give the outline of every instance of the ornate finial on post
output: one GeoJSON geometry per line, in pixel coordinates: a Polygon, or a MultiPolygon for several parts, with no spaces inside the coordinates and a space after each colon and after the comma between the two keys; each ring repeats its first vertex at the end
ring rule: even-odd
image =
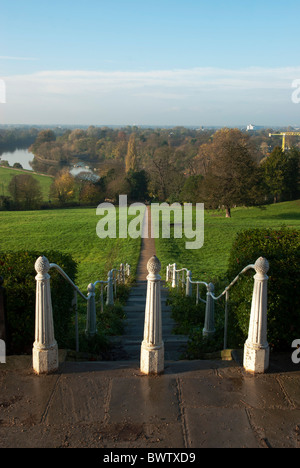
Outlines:
{"type": "Polygon", "coordinates": [[[36,280],[36,315],[35,338],[35,342],[33,346],[33,369],[38,374],[48,374],[57,370],[59,365],[58,356],[58,346],[54,336],[53,314],[52,307],[50,283],[50,275],[48,274],[50,267],[49,260],[43,256],[38,258],[35,264],[35,268],[37,273],[36,280]]]}
{"type": "Polygon", "coordinates": [[[158,258],[154,255],[148,262],[147,267],[149,274],[147,277],[147,296],[145,314],[144,338],[141,349],[141,372],[148,375],[151,374],[161,374],[164,370],[164,344],[162,338],[162,327],[161,304],[161,283],[160,285],[161,277],[159,273],[161,270],[161,264],[158,258]]]}
{"type": "Polygon", "coordinates": [[[244,367],[246,371],[254,373],[265,373],[269,366],[269,345],[267,339],[267,290],[268,278],[267,274],[269,270],[269,263],[265,258],[261,257],[256,262],[254,266],[256,273],[254,277],[254,286],[251,311],[248,338],[245,344],[244,351],[244,367]]]}
{"type": "Polygon", "coordinates": [[[35,264],[35,269],[39,276],[45,276],[47,275],[49,270],[50,270],[50,264],[48,260],[45,256],[42,256],[38,258],[35,264]]]}

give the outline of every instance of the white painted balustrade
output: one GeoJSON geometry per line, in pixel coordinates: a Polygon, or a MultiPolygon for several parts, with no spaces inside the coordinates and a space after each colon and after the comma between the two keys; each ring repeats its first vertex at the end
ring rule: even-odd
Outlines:
{"type": "Polygon", "coordinates": [[[103,311],[103,291],[104,285],[107,285],[107,305],[114,305],[114,284],[113,271],[119,272],[119,281],[125,282],[125,271],[128,277],[130,273],[130,265],[126,264],[126,269],[122,264],[120,270],[111,270],[108,274],[108,281],[97,281],[88,285],[88,294],[86,297],[62,269],[57,264],[50,264],[47,258],[43,256],[38,258],[35,264],[35,268],[37,273],[36,280],[36,307],[35,330],[35,341],[33,347],[33,369],[38,374],[48,374],[54,372],[58,369],[58,346],[54,334],[53,314],[52,305],[50,279],[49,271],[51,268],[56,269],[67,282],[72,286],[75,291],[73,305],[75,308],[75,316],[76,351],[79,351],[78,313],[77,302],[78,293],[87,303],[86,334],[89,338],[97,334],[96,312],[96,287],[99,283],[101,287],[100,303],[101,301],[101,311],[103,311]]]}
{"type": "Polygon", "coordinates": [[[192,286],[196,285],[197,289],[196,296],[196,303],[202,302],[206,304],[205,321],[203,332],[204,337],[212,336],[215,332],[214,311],[214,303],[225,295],[225,312],[224,335],[224,349],[227,349],[228,317],[229,289],[236,284],[240,276],[245,273],[250,269],[254,269],[257,273],[254,277],[254,285],[248,336],[244,349],[244,367],[246,371],[253,373],[265,373],[269,366],[269,345],[267,339],[267,289],[269,264],[267,260],[261,257],[253,264],[249,265],[240,272],[232,282],[217,298],[214,293],[215,288],[212,283],[208,284],[205,282],[192,280],[192,272],[186,269],[177,270],[176,263],[167,267],[166,281],[172,280],[172,288],[179,287],[178,273],[181,271],[186,271],[186,280],[180,280],[186,289],[186,296],[192,296],[192,286]],[[207,289],[206,301],[200,297],[199,290],[200,285],[204,285],[207,289]]]}
{"type": "Polygon", "coordinates": [[[264,258],[260,258],[256,262],[254,266],[256,273],[254,277],[254,286],[251,310],[248,339],[245,344],[244,351],[244,369],[252,373],[263,373],[269,368],[269,345],[267,339],[267,289],[269,265],[268,261],[264,258]]]}
{"type": "Polygon", "coordinates": [[[155,255],[148,261],[147,268],[149,274],[147,277],[147,294],[145,314],[144,339],[141,348],[141,359],[140,368],[141,372],[147,375],[156,375],[161,374],[164,370],[164,344],[162,338],[162,323],[161,300],[161,277],[159,273],[161,270],[161,265],[159,260],[155,255]]]}
{"type": "Polygon", "coordinates": [[[53,316],[51,295],[50,280],[50,276],[48,273],[50,269],[50,265],[48,259],[45,257],[40,257],[35,264],[35,268],[37,273],[36,280],[36,314],[35,341],[33,347],[33,369],[38,374],[46,374],[57,371],[59,363],[58,358],[58,346],[54,336],[53,316]]]}

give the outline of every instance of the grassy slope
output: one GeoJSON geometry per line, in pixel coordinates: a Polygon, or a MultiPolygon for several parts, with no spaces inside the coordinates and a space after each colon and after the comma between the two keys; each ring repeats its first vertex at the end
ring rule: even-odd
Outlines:
{"type": "MultiPolygon", "coordinates": [[[[78,285],[85,290],[89,282],[104,277],[110,268],[117,266],[122,262],[129,262],[135,271],[138,262],[140,251],[140,239],[110,239],[100,240],[96,234],[96,226],[99,219],[94,208],[77,208],[62,210],[22,212],[0,212],[0,250],[36,250],[43,254],[43,250],[58,250],[71,254],[78,263],[78,285]]],[[[163,273],[167,264],[176,262],[180,268],[184,266],[192,270],[194,279],[214,280],[215,277],[224,275],[226,271],[229,253],[237,231],[255,227],[268,227],[277,228],[283,225],[300,228],[300,200],[268,206],[264,209],[254,208],[245,209],[239,208],[233,210],[231,219],[226,219],[223,213],[209,212],[205,213],[205,241],[202,249],[194,251],[185,249],[185,239],[156,239],[157,254],[163,264],[163,273]]]]}
{"type": "Polygon", "coordinates": [[[99,219],[94,208],[77,208],[57,210],[24,212],[0,212],[0,251],[14,250],[37,250],[42,255],[44,251],[57,250],[71,254],[78,263],[78,273],[77,284],[85,293],[88,284],[92,281],[105,278],[110,268],[119,266],[123,262],[132,264],[134,274],[138,262],[140,251],[140,239],[98,239],[96,232],[96,226],[99,219]]]}
{"type": "Polygon", "coordinates": [[[204,246],[199,250],[185,250],[185,240],[177,239],[156,240],[156,244],[157,254],[164,267],[168,264],[176,262],[179,267],[186,267],[192,270],[194,279],[211,281],[218,277],[223,277],[227,269],[227,263],[233,240],[239,231],[252,228],[261,228],[265,227],[278,228],[284,225],[286,226],[300,229],[300,200],[296,201],[277,204],[268,206],[263,209],[257,208],[239,208],[232,210],[232,219],[226,219],[223,212],[205,212],[205,220],[204,233],[205,237],[204,246]]]}
{"type": "Polygon", "coordinates": [[[36,174],[31,171],[13,169],[9,168],[0,167],[0,195],[9,196],[8,187],[9,183],[12,178],[17,175],[24,174],[28,174],[33,176],[40,184],[43,196],[43,201],[49,201],[49,193],[50,187],[53,181],[53,177],[36,174]]]}

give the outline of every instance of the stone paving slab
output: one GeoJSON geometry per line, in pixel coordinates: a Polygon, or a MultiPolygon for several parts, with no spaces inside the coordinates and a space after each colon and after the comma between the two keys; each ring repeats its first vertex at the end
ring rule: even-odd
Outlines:
{"type": "Polygon", "coordinates": [[[181,449],[247,447],[300,448],[300,406],[299,395],[300,373],[299,366],[279,370],[272,366],[268,374],[255,376],[248,374],[234,362],[210,361],[167,361],[163,375],[149,377],[141,374],[137,362],[62,362],[57,373],[47,376],[37,376],[32,372],[31,357],[16,357],[8,357],[7,364],[0,367],[0,448],[35,447],[80,447],[111,448],[176,448],[181,449]]]}

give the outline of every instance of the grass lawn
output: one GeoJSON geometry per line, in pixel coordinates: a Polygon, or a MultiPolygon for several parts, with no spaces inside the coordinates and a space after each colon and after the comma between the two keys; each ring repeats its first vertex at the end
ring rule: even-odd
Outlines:
{"type": "Polygon", "coordinates": [[[76,283],[85,294],[88,284],[97,280],[105,280],[110,269],[114,267],[119,267],[121,263],[130,263],[134,275],[135,273],[140,253],[141,239],[99,239],[96,233],[96,227],[100,218],[96,214],[96,208],[75,208],[69,209],[42,211],[20,212],[0,212],[0,251],[36,250],[42,255],[44,250],[56,250],[70,254],[78,264],[78,274],[76,283]]]}
{"type": "MultiPolygon", "coordinates": [[[[283,226],[300,229],[300,200],[267,206],[262,209],[258,208],[237,208],[232,210],[232,219],[226,219],[223,211],[209,211],[205,212],[204,236],[204,246],[198,250],[186,250],[185,245],[186,239],[173,239],[172,229],[171,232],[171,239],[156,239],[156,245],[157,255],[163,266],[163,275],[165,271],[166,265],[176,263],[180,268],[185,267],[192,271],[194,280],[214,281],[217,277],[222,278],[226,273],[229,255],[234,238],[239,231],[254,228],[279,228],[283,226]]],[[[240,265],[242,269],[246,265],[240,265]]]]}
{"type": "Polygon", "coordinates": [[[22,174],[28,174],[33,176],[40,184],[41,189],[43,197],[43,201],[49,201],[49,193],[50,187],[53,181],[53,177],[45,175],[36,174],[31,171],[15,169],[10,168],[0,167],[0,196],[9,196],[8,187],[11,180],[14,176],[22,174]]]}

